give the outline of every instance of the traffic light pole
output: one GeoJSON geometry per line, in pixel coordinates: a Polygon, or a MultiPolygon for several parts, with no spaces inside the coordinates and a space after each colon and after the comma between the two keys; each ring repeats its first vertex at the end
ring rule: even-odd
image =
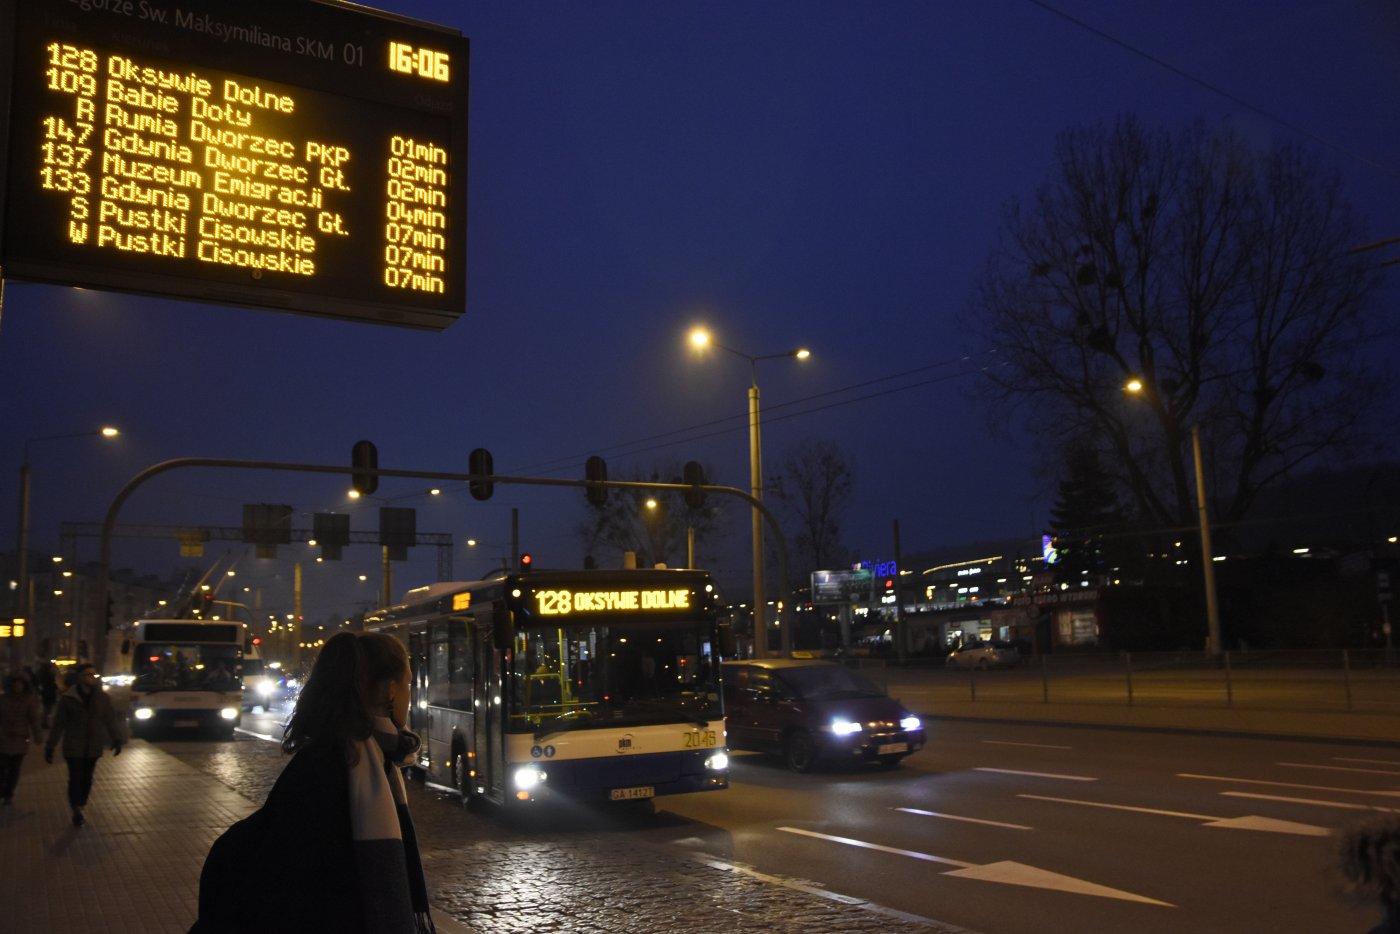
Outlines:
{"type": "MultiPolygon", "coordinates": [[[[372,472],[378,477],[428,479],[474,483],[480,488],[493,483],[560,487],[638,489],[692,493],[698,491],[739,497],[760,512],[770,525],[778,563],[780,596],[785,598],[789,580],[786,543],[775,516],[761,501],[748,492],[732,487],[675,483],[505,476],[500,475],[388,469],[375,467],[372,472]]],[[[134,492],[154,477],[178,469],[203,467],[349,475],[365,472],[363,467],[246,460],[242,459],[189,457],[169,460],[154,465],[137,474],[119,491],[109,507],[104,519],[101,536],[97,606],[104,607],[110,581],[112,540],[122,506],[134,492]]],[[[104,611],[99,610],[93,622],[93,659],[100,665],[105,663],[108,622],[104,611]]],[[[781,599],[778,621],[782,630],[783,646],[790,646],[790,600],[781,599]]],[[[758,648],[760,634],[755,632],[755,643],[758,648]]]]}

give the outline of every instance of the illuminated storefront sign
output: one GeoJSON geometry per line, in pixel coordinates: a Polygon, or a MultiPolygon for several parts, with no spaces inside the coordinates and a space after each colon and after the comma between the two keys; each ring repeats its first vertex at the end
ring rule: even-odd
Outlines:
{"type": "Polygon", "coordinates": [[[8,98],[8,155],[0,153],[4,224],[0,231],[0,261],[5,276],[437,329],[448,327],[465,309],[466,164],[468,41],[453,31],[338,4],[303,0],[0,0],[0,108],[8,98]]]}

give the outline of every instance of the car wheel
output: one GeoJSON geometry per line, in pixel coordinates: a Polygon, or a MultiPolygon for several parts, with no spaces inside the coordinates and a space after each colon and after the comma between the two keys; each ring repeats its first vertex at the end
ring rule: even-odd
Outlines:
{"type": "Polygon", "coordinates": [[[787,738],[784,744],[784,756],[787,766],[795,772],[804,773],[809,771],[815,766],[817,749],[811,736],[806,730],[794,730],[787,738]]]}

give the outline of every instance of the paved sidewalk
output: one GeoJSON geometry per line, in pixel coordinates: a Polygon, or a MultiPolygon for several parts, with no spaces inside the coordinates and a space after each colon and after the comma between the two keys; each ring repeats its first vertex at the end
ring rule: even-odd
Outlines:
{"type": "MultiPolygon", "coordinates": [[[[40,749],[28,753],[13,804],[0,812],[0,930],[17,933],[100,934],[123,932],[146,934],[184,934],[196,918],[199,873],[211,844],[230,824],[252,812],[257,805],[212,777],[143,742],[129,743],[118,757],[106,753],[99,762],[84,828],[73,828],[66,800],[67,768],[61,758],[46,766],[40,749]]],[[[436,912],[433,918],[442,934],[461,934],[465,927],[436,912]]],[[[278,885],[279,881],[250,879],[251,884],[278,885]]]]}

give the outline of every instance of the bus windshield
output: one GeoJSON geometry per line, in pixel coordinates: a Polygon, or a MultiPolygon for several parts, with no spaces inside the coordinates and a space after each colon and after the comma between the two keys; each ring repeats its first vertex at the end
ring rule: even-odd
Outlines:
{"type": "Polygon", "coordinates": [[[134,651],[133,665],[135,678],[132,686],[135,691],[234,691],[242,688],[242,650],[237,644],[182,642],[147,642],[138,644],[134,651]]]}
{"type": "Polygon", "coordinates": [[[700,726],[722,717],[718,664],[713,627],[694,621],[640,621],[630,618],[624,626],[600,623],[552,628],[530,628],[516,633],[512,682],[512,731],[552,731],[690,721],[700,726]]]}

